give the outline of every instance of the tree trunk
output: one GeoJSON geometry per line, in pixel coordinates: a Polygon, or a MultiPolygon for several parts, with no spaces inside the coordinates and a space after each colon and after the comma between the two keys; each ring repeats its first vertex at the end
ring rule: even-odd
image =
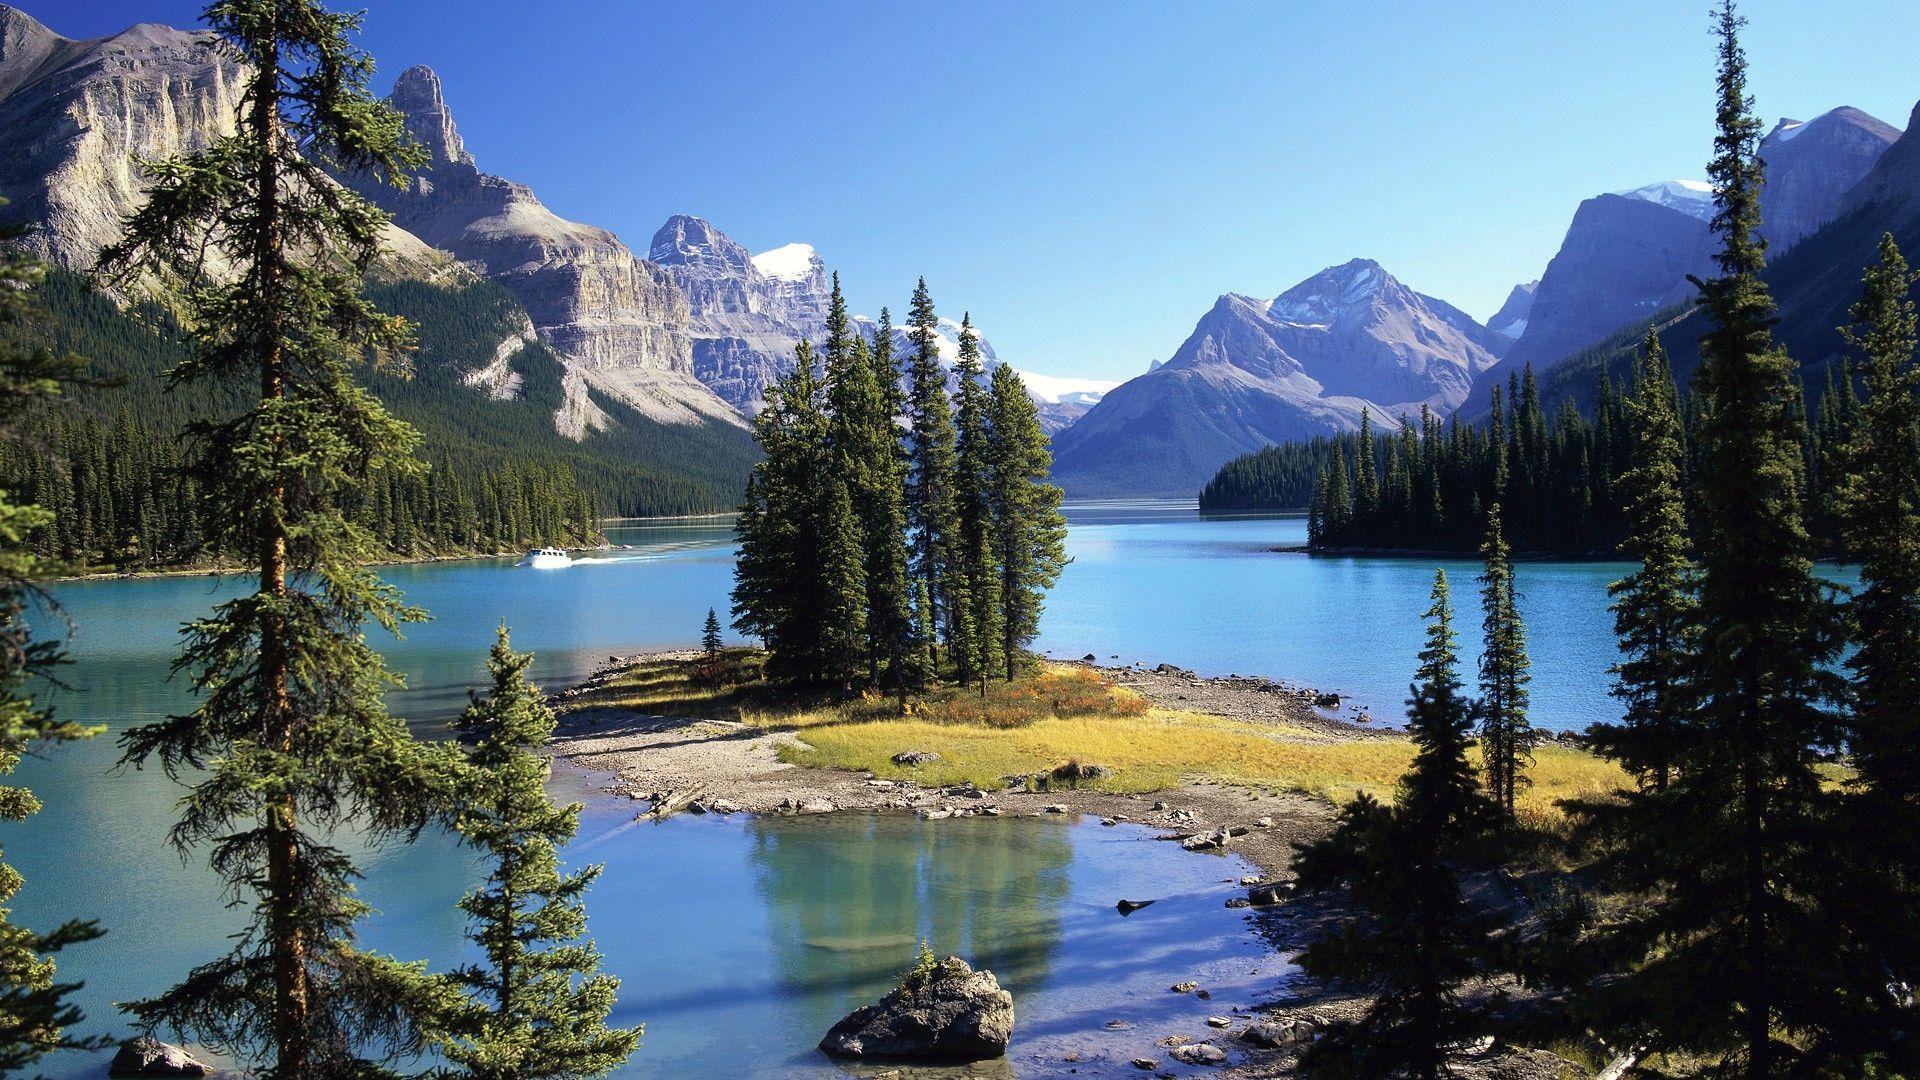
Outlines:
{"type": "MultiPolygon", "coordinates": [[[[307,1075],[312,1065],[308,1039],[310,1007],[306,931],[293,914],[299,906],[297,801],[292,790],[276,793],[267,811],[268,851],[269,935],[273,958],[274,1038],[281,1075],[307,1075]]],[[[260,275],[260,302],[264,319],[259,353],[261,401],[276,401],[285,395],[282,347],[283,240],[280,236],[278,166],[279,138],[277,25],[268,22],[266,61],[252,83],[252,124],[260,141],[258,171],[259,228],[255,256],[260,275]]],[[[296,725],[290,698],[290,665],[283,617],[276,612],[263,619],[260,642],[263,724],[270,745],[283,755],[293,753],[296,725]]],[[[267,491],[259,535],[260,591],[282,603],[288,594],[288,545],[284,519],[286,490],[277,479],[267,491]]]]}

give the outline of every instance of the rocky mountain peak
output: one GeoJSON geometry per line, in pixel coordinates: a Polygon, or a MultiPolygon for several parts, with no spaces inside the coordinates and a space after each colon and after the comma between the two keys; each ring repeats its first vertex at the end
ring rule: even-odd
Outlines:
{"type": "Polygon", "coordinates": [[[1526,329],[1534,297],[1541,282],[1537,279],[1531,282],[1520,284],[1514,287],[1501,307],[1487,322],[1487,328],[1510,339],[1518,339],[1526,329]]]}
{"type": "Polygon", "coordinates": [[[726,273],[746,275],[752,273],[753,259],[746,249],[702,218],[682,214],[671,217],[653,236],[648,259],[662,266],[712,269],[726,273]]]}
{"type": "Polygon", "coordinates": [[[1273,317],[1289,321],[1313,324],[1329,324],[1353,318],[1381,302],[1404,302],[1412,294],[1373,259],[1355,259],[1341,265],[1327,268],[1283,293],[1271,303],[1270,312],[1273,317]]]}
{"type": "Polygon", "coordinates": [[[1900,134],[1899,130],[1855,108],[1841,106],[1804,123],[1782,119],[1761,144],[1758,152],[1767,165],[1761,232],[1775,255],[1834,218],[1845,195],[1863,180],[1900,134]]]}
{"type": "Polygon", "coordinates": [[[407,129],[414,140],[429,152],[429,167],[438,168],[450,165],[474,167],[474,158],[466,150],[444,99],[441,81],[433,69],[425,65],[417,65],[404,70],[396,80],[388,102],[404,116],[407,129]]]}

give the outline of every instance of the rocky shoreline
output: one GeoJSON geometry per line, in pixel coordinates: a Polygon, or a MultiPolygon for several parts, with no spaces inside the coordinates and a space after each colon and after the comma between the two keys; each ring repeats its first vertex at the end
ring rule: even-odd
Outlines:
{"type": "MultiPolygon", "coordinates": [[[[1291,862],[1296,844],[1319,838],[1332,828],[1334,808],[1323,800],[1295,793],[1193,780],[1153,794],[1114,794],[1054,783],[1045,791],[1028,791],[1028,777],[1011,777],[1005,790],[923,786],[847,770],[801,767],[778,760],[780,747],[805,744],[797,732],[768,732],[735,722],[652,715],[588,704],[591,692],[642,660],[694,660],[692,650],[614,657],[584,681],[551,696],[561,721],[554,745],[557,760],[611,777],[601,790],[643,805],[636,817],[657,818],[677,813],[795,815],[864,812],[910,813],[931,820],[1008,816],[1087,815],[1108,826],[1135,824],[1200,855],[1238,855],[1261,872],[1225,878],[1240,888],[1226,903],[1262,918],[1262,934],[1281,952],[1294,952],[1343,912],[1327,897],[1291,898],[1291,862]]],[[[1114,1075],[1172,1076],[1178,1066],[1214,1066],[1218,1076],[1250,1080],[1294,1075],[1300,1055],[1327,1023],[1359,1014],[1367,1002],[1349,995],[1292,985],[1277,1002],[1214,1003],[1205,986],[1179,981],[1168,993],[1190,995],[1204,1020],[1158,1036],[1114,1075]]],[[[1078,661],[1165,708],[1303,728],[1330,739],[1373,739],[1390,734],[1367,726],[1364,710],[1316,690],[1255,677],[1206,678],[1172,665],[1103,666],[1089,658],[1078,661]],[[1344,708],[1351,721],[1327,713],[1344,708]]],[[[1567,1062],[1550,1054],[1489,1047],[1456,1063],[1460,1076],[1536,1080],[1566,1076],[1567,1062]]],[[[1145,895],[1114,898],[1122,915],[1154,901],[1149,888],[1145,895]]],[[[908,749],[895,762],[911,768],[908,749]]]]}
{"type": "MultiPolygon", "coordinates": [[[[1119,794],[1079,788],[1066,776],[1043,791],[1027,791],[1027,777],[1010,777],[1006,789],[924,786],[847,770],[800,767],[778,760],[781,747],[806,746],[800,733],[762,731],[737,722],[653,715],[575,702],[642,660],[692,660],[694,653],[681,650],[612,658],[587,679],[552,696],[561,721],[554,745],[557,759],[582,769],[614,775],[603,791],[647,804],[638,816],[659,818],[675,813],[819,814],[846,811],[911,813],[930,819],[1000,816],[1087,815],[1107,824],[1132,823],[1157,830],[1189,850],[1238,854],[1262,870],[1261,885],[1285,880],[1295,843],[1315,839],[1330,827],[1332,808],[1320,799],[1293,793],[1187,779],[1176,789],[1150,794],[1119,794]]],[[[1258,677],[1205,678],[1171,665],[1110,667],[1079,660],[1162,707],[1305,728],[1330,738],[1378,738],[1386,734],[1322,713],[1340,705],[1339,697],[1258,677]]],[[[905,747],[897,763],[911,767],[913,750],[905,747]]],[[[1349,704],[1349,712],[1364,721],[1365,713],[1349,704]]]]}

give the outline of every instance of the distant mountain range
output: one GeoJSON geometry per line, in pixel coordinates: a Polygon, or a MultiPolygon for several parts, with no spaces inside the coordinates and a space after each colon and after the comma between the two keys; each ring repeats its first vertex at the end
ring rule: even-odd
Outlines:
{"type": "MultiPolygon", "coordinates": [[[[1121,385],[1056,440],[1056,476],[1072,496],[1190,496],[1227,460],[1270,443],[1354,429],[1364,409],[1383,430],[1426,405],[1441,413],[1483,414],[1490,387],[1531,365],[1553,393],[1591,396],[1596,359],[1558,369],[1596,349],[1613,360],[1653,322],[1673,323],[1695,291],[1687,276],[1713,274],[1712,192],[1702,181],[1673,180],[1597,196],[1579,205],[1559,250],[1538,281],[1516,287],[1485,327],[1440,301],[1407,290],[1374,264],[1359,260],[1324,272],[1271,301],[1224,295],[1166,365],[1121,385]]],[[[1854,108],[1839,108],[1806,122],[1782,120],[1761,144],[1769,170],[1762,209],[1784,313],[1796,310],[1801,289],[1820,290],[1820,301],[1807,300],[1806,326],[1781,331],[1810,335],[1806,359],[1823,362],[1839,348],[1835,334],[1872,244],[1830,240],[1856,206],[1902,201],[1920,189],[1920,153],[1912,137],[1854,108]]],[[[1897,225],[1899,214],[1882,210],[1865,215],[1882,224],[1897,225]]],[[[1692,345],[1668,343],[1684,357],[1692,345]]]]}
{"type": "MultiPolygon", "coordinates": [[[[442,346],[435,353],[482,402],[523,401],[529,382],[527,347],[540,345],[560,364],[560,402],[550,410],[554,432],[587,448],[619,429],[676,428],[688,433],[688,460],[628,462],[632,466],[691,470],[736,491],[750,446],[747,424],[767,386],[792,367],[796,343],[822,333],[829,286],[827,267],[808,244],[789,244],[754,256],[703,219],[677,214],[660,227],[643,257],[606,229],[557,216],[528,186],[485,172],[465,145],[436,73],[420,65],[400,73],[388,97],[428,159],[402,190],[358,175],[339,178],[390,213],[389,250],[379,274],[461,294],[479,279],[504,287],[514,303],[499,339],[474,337],[465,356],[442,346]]],[[[105,38],[79,41],[62,38],[16,7],[0,5],[0,138],[10,151],[0,159],[0,195],[10,200],[4,217],[31,225],[30,247],[59,266],[85,272],[142,201],[144,180],[136,159],[188,151],[232,130],[242,73],[200,33],[146,23],[105,38]]],[[[1057,429],[1082,413],[1112,384],[1028,375],[1046,424],[1057,429]]],[[[647,439],[649,447],[672,447],[676,440],[647,439]]]]}
{"type": "MultiPolygon", "coordinates": [[[[1355,428],[1366,413],[1384,430],[1427,407],[1441,414],[1484,411],[1488,385],[1532,364],[1549,393],[1578,397],[1597,366],[1614,363],[1647,323],[1682,321],[1692,275],[1711,273],[1710,193],[1700,181],[1667,181],[1593,197],[1576,208],[1561,247],[1537,281],[1516,287],[1485,325],[1364,259],[1330,268],[1270,299],[1224,294],[1169,359],[1123,384],[1022,373],[1055,441],[1056,478],[1076,496],[1190,495],[1227,459],[1269,443],[1355,428]]],[[[530,407],[533,384],[555,435],[618,468],[638,466],[734,488],[751,450],[748,423],[769,385],[792,367],[794,344],[823,333],[831,267],[809,244],[792,243],[755,254],[701,217],[671,216],[639,255],[608,230],[559,217],[526,186],[486,172],[466,147],[433,70],[418,66],[400,74],[389,97],[430,159],[404,190],[342,176],[394,216],[380,277],[466,297],[481,283],[505,291],[507,308],[459,347],[443,341],[433,355],[480,410],[530,407]],[[653,458],[631,460],[640,443],[653,458]]],[[[180,153],[231,129],[241,74],[198,33],[145,23],[107,38],[76,42],[55,34],[16,8],[0,7],[0,195],[12,200],[4,215],[33,225],[30,245],[58,265],[84,271],[143,197],[137,158],[180,153]]],[[[1871,248],[1865,231],[1890,227],[1904,238],[1920,168],[1912,136],[1855,109],[1839,108],[1806,122],[1782,120],[1761,144],[1770,172],[1762,207],[1783,314],[1808,321],[1781,330],[1816,365],[1839,352],[1834,330],[1871,248]]],[[[959,327],[942,321],[943,358],[950,362],[959,327]]],[[[1680,340],[1671,347],[1683,366],[1692,346],[1680,340]]],[[[983,341],[990,367],[1002,359],[983,341]]]]}

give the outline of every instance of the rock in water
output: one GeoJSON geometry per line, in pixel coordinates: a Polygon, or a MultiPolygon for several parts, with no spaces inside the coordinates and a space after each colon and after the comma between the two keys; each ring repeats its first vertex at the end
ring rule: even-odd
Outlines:
{"type": "Polygon", "coordinates": [[[819,1045],[824,1052],[837,1057],[967,1061],[1004,1055],[1014,1026],[1013,1000],[988,969],[976,970],[958,956],[950,956],[928,970],[917,971],[877,1004],[860,1008],[835,1025],[819,1045]]]}
{"type": "Polygon", "coordinates": [[[113,1078],[204,1077],[211,1075],[209,1067],[193,1058],[183,1049],[147,1036],[141,1036],[124,1042],[110,1064],[108,1075],[113,1078]]]}

